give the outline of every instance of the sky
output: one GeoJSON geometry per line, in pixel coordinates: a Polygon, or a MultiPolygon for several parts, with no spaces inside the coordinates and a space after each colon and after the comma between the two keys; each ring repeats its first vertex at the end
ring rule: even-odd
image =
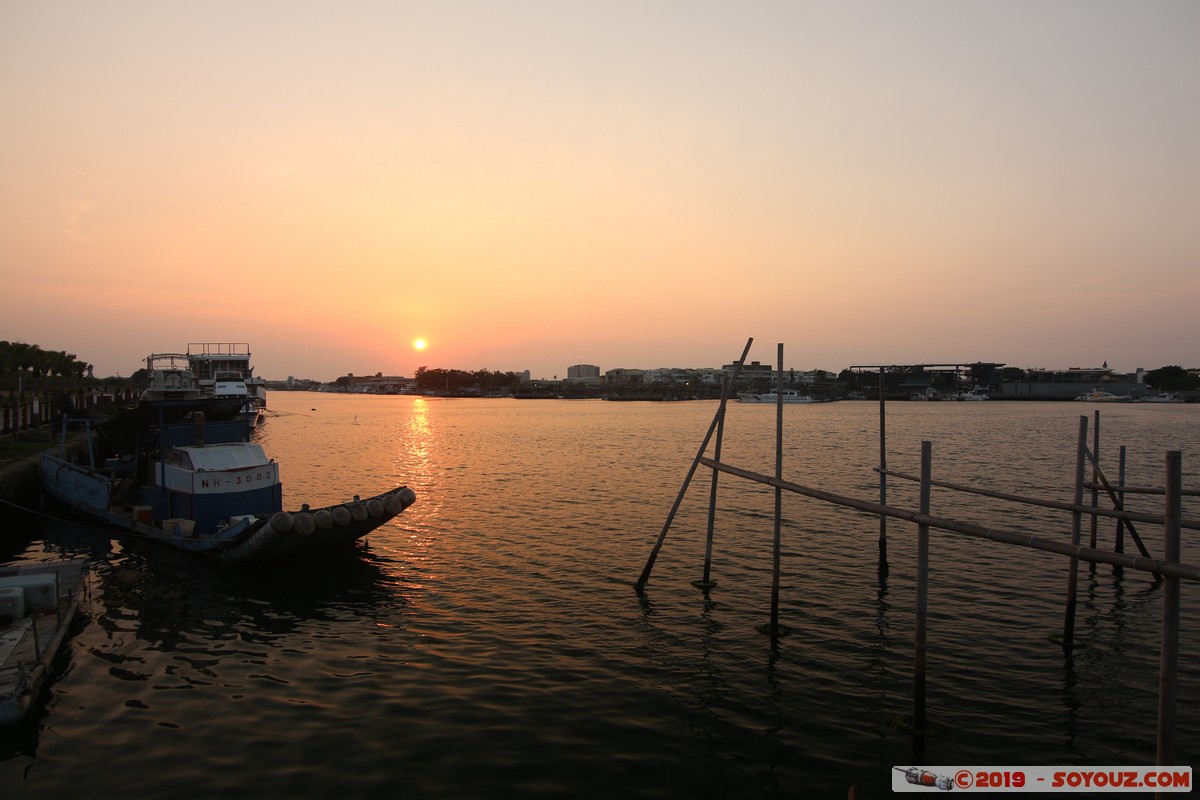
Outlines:
{"type": "Polygon", "coordinates": [[[0,338],[73,353],[102,376],[133,373],[151,352],[184,352],[190,342],[249,343],[258,377],[330,380],[346,373],[411,375],[418,367],[531,372],[534,378],[564,377],[574,363],[611,368],[714,367],[734,361],[752,337],[751,359],[773,364],[782,342],[786,368],[839,370],[850,365],[992,361],[1027,368],[1200,366],[1200,4],[1189,0],[877,0],[712,2],[708,0],[328,0],[0,0],[0,338]]]}

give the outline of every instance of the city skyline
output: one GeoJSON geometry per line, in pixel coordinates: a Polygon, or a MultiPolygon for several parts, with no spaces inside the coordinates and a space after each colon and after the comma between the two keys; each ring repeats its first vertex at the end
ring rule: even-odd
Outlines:
{"type": "Polygon", "coordinates": [[[93,4],[69,0],[25,3],[0,0],[0,98],[8,114],[0,139],[0,244],[6,286],[0,296],[0,338],[78,354],[102,375],[131,374],[147,356],[198,341],[248,341],[260,376],[413,373],[419,365],[560,375],[584,353],[592,363],[667,366],[732,362],[749,336],[764,363],[784,341],[788,360],[807,369],[961,356],[1031,366],[1111,365],[1118,371],[1197,363],[1194,299],[1200,295],[1200,109],[1194,86],[1200,67],[1200,5],[1182,0],[1033,3],[853,0],[740,5],[707,1],[446,3],[200,2],[93,4]]]}

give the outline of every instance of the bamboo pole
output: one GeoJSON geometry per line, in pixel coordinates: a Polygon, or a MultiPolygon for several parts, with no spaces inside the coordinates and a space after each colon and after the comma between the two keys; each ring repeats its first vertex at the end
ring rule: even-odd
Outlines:
{"type": "MultiPolygon", "coordinates": [[[[693,581],[693,585],[707,592],[717,586],[717,582],[711,579],[711,567],[714,536],[715,516],[719,471],[713,470],[711,478],[704,563],[702,578],[697,581],[693,581]]],[[[714,458],[720,461],[723,439],[723,432],[725,416],[724,411],[733,383],[732,377],[725,381],[722,388],[720,410],[717,421],[716,438],[714,444],[714,458]]],[[[735,367],[735,374],[740,365],[735,367]]],[[[744,362],[745,353],[742,358],[744,362]]]]}
{"type": "MultiPolygon", "coordinates": [[[[642,593],[667,534],[711,438],[719,422],[724,416],[727,398],[723,395],[718,409],[701,444],[654,546],[635,587],[638,594],[642,593]]],[[[749,338],[739,359],[734,365],[734,370],[730,380],[731,384],[735,384],[754,338],[749,338]]]]}
{"type": "MultiPolygon", "coordinates": [[[[879,484],[879,506],[887,506],[887,489],[886,426],[885,375],[884,366],[880,365],[879,370],[879,466],[880,473],[879,484]]],[[[878,559],[878,578],[881,583],[885,583],[889,573],[887,553],[887,515],[881,514],[879,518],[878,559]]]]}
{"type": "MultiPolygon", "coordinates": [[[[1077,511],[1120,520],[1145,522],[1162,525],[1164,520],[1162,515],[1124,510],[1122,502],[1121,508],[1107,509],[1081,505],[1077,506],[1068,502],[1033,498],[933,479],[932,486],[1035,506],[1071,512],[1077,511]]],[[[886,470],[889,476],[918,483],[920,477],[893,470],[886,470]]],[[[1188,529],[1200,529],[1200,520],[1181,519],[1181,527],[1188,529]]],[[[1149,558],[1148,552],[1143,551],[1143,556],[1149,558]]],[[[1180,495],[1187,496],[1189,492],[1183,491],[1180,495]]],[[[1162,494],[1161,488],[1157,493],[1162,494]]]]}
{"type": "MultiPolygon", "coordinates": [[[[1162,766],[1174,764],[1175,756],[1174,735],[1176,718],[1177,678],[1180,624],[1180,586],[1178,577],[1163,576],[1163,600],[1158,707],[1157,755],[1156,765],[1162,766]]],[[[1181,496],[1181,451],[1169,451],[1166,455],[1166,489],[1164,537],[1164,558],[1177,562],[1181,554],[1180,534],[1181,496]]]]}
{"type": "MultiPolygon", "coordinates": [[[[1099,480],[1099,484],[1104,488],[1117,511],[1124,511],[1123,507],[1117,498],[1116,494],[1100,467],[1096,455],[1088,451],[1086,454],[1093,464],[1094,474],[1099,480]]],[[[1131,522],[1127,522],[1127,527],[1134,542],[1143,556],[1149,557],[1148,551],[1131,522]]]]}
{"type": "MultiPolygon", "coordinates": [[[[776,484],[774,502],[773,553],[770,623],[759,631],[774,637],[788,633],[779,625],[779,588],[781,572],[782,489],[776,484]]],[[[777,373],[775,477],[777,481],[782,481],[783,433],[783,385],[784,345],[780,342],[777,347],[778,368],[777,373]]]]}
{"type": "Polygon", "coordinates": [[[1044,539],[1024,533],[987,527],[982,525],[923,515],[919,512],[887,506],[785,481],[778,481],[772,477],[705,458],[700,461],[705,466],[733,475],[767,485],[778,485],[787,491],[832,504],[854,509],[873,515],[885,514],[889,517],[919,524],[923,522],[935,528],[1002,543],[1024,546],[1031,549],[1110,564],[1120,564],[1126,568],[1155,573],[1168,574],[1187,580],[1200,582],[1200,567],[1094,549],[1057,539],[1044,539]]]}
{"type": "MultiPolygon", "coordinates": [[[[1126,478],[1126,446],[1121,445],[1119,449],[1117,498],[1120,505],[1124,509],[1124,490],[1126,478]]],[[[1117,519],[1116,524],[1114,552],[1119,553],[1124,553],[1124,534],[1125,526],[1123,520],[1117,519]]],[[[1113,566],[1113,575],[1119,578],[1123,577],[1123,569],[1118,565],[1113,566]]]]}
{"type": "MultiPolygon", "coordinates": [[[[928,607],[929,561],[929,524],[918,524],[915,641],[914,672],[914,703],[913,726],[917,736],[923,736],[926,729],[926,659],[928,607]]],[[[928,516],[930,507],[931,443],[923,440],[921,454],[920,514],[928,516]]]]}
{"type": "MultiPolygon", "coordinates": [[[[1097,408],[1094,412],[1092,453],[1093,459],[1092,480],[1093,484],[1097,481],[1099,470],[1100,422],[1100,412],[1097,408]]],[[[1098,517],[1092,513],[1090,520],[1090,527],[1089,546],[1095,548],[1097,544],[1098,526],[1098,517]]],[[[1093,486],[1091,490],[1091,505],[1094,509],[1099,506],[1099,490],[1093,486]]],[[[1095,564],[1093,563],[1090,568],[1094,570],[1095,564]]]]}
{"type": "MultiPolygon", "coordinates": [[[[1062,647],[1069,657],[1073,648],[1073,641],[1077,596],[1079,555],[1071,555],[1069,563],[1066,606],[1062,639],[1062,647]]],[[[1088,420],[1086,416],[1080,416],[1076,458],[1074,501],[1075,506],[1082,506],[1083,495],[1085,456],[1088,420]]],[[[1078,510],[1072,512],[1071,546],[1075,548],[1080,546],[1082,523],[1082,512],[1078,510]]]]}

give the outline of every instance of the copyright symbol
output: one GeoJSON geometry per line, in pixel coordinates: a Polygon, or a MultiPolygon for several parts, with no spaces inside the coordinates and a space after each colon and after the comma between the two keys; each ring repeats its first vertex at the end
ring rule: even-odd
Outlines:
{"type": "Polygon", "coordinates": [[[973,774],[966,770],[959,770],[954,777],[954,782],[957,787],[963,789],[969,788],[974,784],[973,774]]]}

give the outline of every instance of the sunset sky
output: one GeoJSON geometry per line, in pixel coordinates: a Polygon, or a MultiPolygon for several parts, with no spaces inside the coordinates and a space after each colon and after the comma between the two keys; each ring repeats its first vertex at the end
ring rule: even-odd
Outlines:
{"type": "Polygon", "coordinates": [[[774,362],[776,341],[785,343],[788,368],[837,370],[853,364],[994,361],[1027,368],[1200,366],[1200,4],[1191,0],[964,0],[733,2],[306,0],[0,0],[0,338],[74,353],[101,376],[132,373],[151,352],[185,351],[188,342],[249,342],[258,376],[331,379],[349,372],[411,375],[418,366],[532,372],[533,377],[565,376],[569,364],[639,368],[721,366],[755,338],[751,359],[774,362]]]}

